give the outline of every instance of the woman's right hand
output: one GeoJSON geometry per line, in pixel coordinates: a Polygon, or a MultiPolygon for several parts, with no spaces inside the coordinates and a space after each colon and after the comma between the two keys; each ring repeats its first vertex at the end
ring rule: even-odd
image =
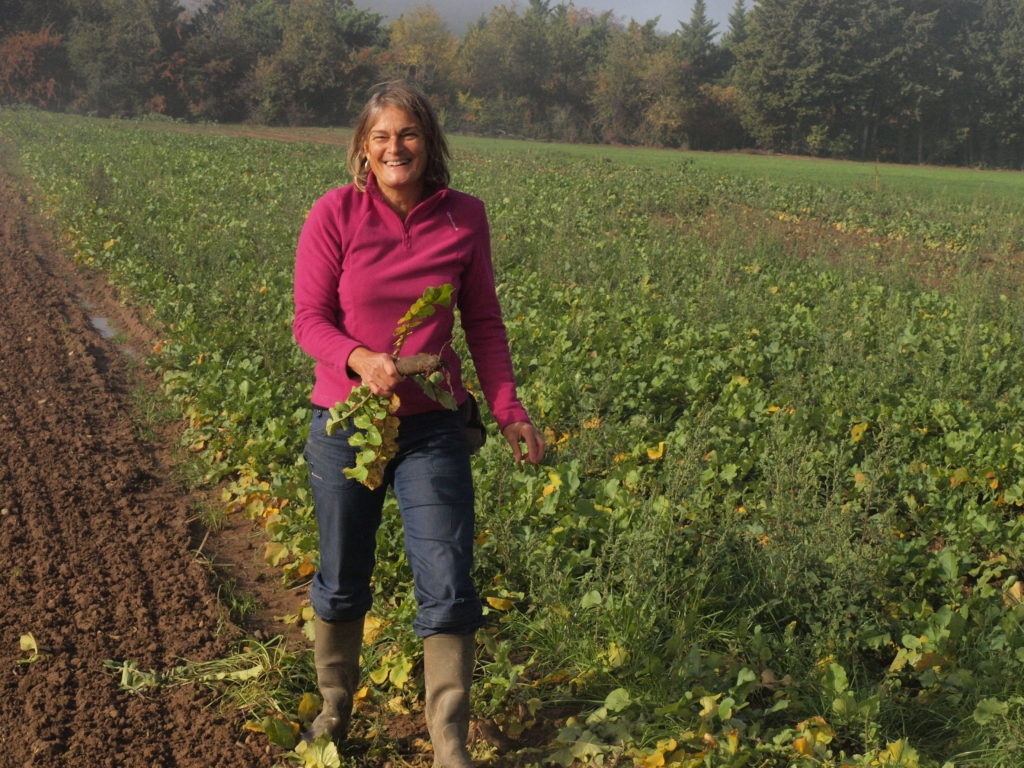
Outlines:
{"type": "Polygon", "coordinates": [[[393,358],[389,354],[372,352],[364,347],[358,347],[350,353],[347,364],[360,378],[363,384],[367,385],[373,394],[384,397],[391,397],[397,384],[404,378],[399,375],[393,358]]]}

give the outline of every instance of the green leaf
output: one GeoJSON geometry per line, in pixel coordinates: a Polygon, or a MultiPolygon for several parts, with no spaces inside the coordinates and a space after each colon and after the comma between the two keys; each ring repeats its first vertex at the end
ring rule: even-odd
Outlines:
{"type": "Polygon", "coordinates": [[[449,410],[457,410],[458,405],[453,395],[446,390],[440,388],[436,399],[439,403],[449,410]]]}
{"type": "Polygon", "coordinates": [[[911,650],[919,650],[922,644],[918,636],[908,634],[904,634],[901,640],[904,647],[911,650]]]}
{"type": "Polygon", "coordinates": [[[838,696],[847,690],[848,686],[848,678],[844,668],[840,664],[830,663],[825,668],[824,684],[827,692],[834,696],[838,696]]]}
{"type": "Polygon", "coordinates": [[[974,710],[973,717],[976,722],[981,725],[985,725],[998,718],[1005,716],[1009,710],[1009,704],[994,698],[986,698],[979,701],[974,710]]]}
{"type": "Polygon", "coordinates": [[[329,735],[325,733],[312,742],[301,742],[294,751],[302,757],[302,768],[341,768],[340,756],[335,745],[329,735]]]}
{"type": "Polygon", "coordinates": [[[958,576],[958,563],[952,551],[948,547],[941,550],[937,557],[937,561],[946,580],[951,581],[955,581],[958,576]]]}
{"type": "Polygon", "coordinates": [[[583,609],[589,609],[598,606],[603,602],[603,598],[601,594],[598,590],[591,590],[584,595],[580,604],[583,609]]]}
{"type": "Polygon", "coordinates": [[[298,735],[293,724],[273,717],[267,716],[261,722],[261,726],[269,741],[272,743],[285,749],[291,749],[295,747],[298,742],[298,735]]]}
{"type": "Polygon", "coordinates": [[[343,471],[344,476],[348,478],[353,479],[359,482],[364,482],[368,476],[368,470],[366,466],[362,465],[358,465],[350,468],[344,468],[343,471]]]}
{"type": "Polygon", "coordinates": [[[389,675],[391,683],[398,688],[403,688],[408,681],[413,665],[411,660],[407,657],[402,655],[394,662],[389,675]]]}
{"type": "Polygon", "coordinates": [[[608,694],[603,705],[610,711],[615,712],[621,711],[630,705],[631,701],[628,691],[624,688],[617,688],[608,694]]]}

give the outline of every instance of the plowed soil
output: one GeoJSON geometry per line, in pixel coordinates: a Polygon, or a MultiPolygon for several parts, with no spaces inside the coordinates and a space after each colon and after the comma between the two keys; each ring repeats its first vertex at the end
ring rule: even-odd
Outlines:
{"type": "Polygon", "coordinates": [[[204,691],[189,686],[157,690],[143,697],[124,692],[102,665],[105,659],[132,660],[145,669],[216,658],[229,650],[210,572],[195,555],[197,532],[189,527],[187,500],[168,476],[157,449],[141,437],[131,409],[132,377],[126,355],[95,332],[85,306],[95,288],[61,257],[44,231],[33,220],[17,185],[0,168],[0,558],[0,766],[24,767],[174,766],[186,768],[270,766],[264,741],[208,708],[204,691]],[[45,653],[33,663],[18,663],[30,655],[19,648],[19,637],[30,632],[45,653]]]}

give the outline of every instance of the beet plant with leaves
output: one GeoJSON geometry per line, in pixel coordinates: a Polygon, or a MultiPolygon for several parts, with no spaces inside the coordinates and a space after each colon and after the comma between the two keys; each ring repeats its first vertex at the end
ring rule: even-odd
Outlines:
{"type": "MultiPolygon", "coordinates": [[[[398,451],[397,437],[400,420],[396,414],[401,404],[397,393],[389,398],[373,394],[367,385],[360,385],[352,390],[347,399],[330,409],[330,418],[326,425],[327,435],[333,435],[339,427],[346,429],[351,425],[357,430],[349,438],[348,443],[357,449],[355,466],[342,469],[345,476],[356,480],[372,490],[378,488],[383,481],[385,467],[398,451]]],[[[426,288],[421,297],[414,302],[396,326],[392,353],[399,374],[411,379],[429,397],[450,410],[456,410],[457,404],[450,390],[450,380],[440,355],[422,353],[400,358],[401,349],[413,331],[436,312],[437,307],[449,307],[454,288],[450,283],[438,286],[426,288]]]]}

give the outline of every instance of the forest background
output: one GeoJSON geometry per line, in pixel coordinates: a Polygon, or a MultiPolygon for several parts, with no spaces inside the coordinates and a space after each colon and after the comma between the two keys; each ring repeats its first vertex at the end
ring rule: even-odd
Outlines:
{"type": "Polygon", "coordinates": [[[429,4],[417,7],[392,22],[347,0],[212,0],[189,11],[176,0],[0,0],[0,104],[29,103],[49,109],[105,116],[161,115],[189,120],[301,125],[349,124],[374,82],[401,77],[415,81],[432,97],[450,131],[562,141],[633,144],[711,150],[742,148],[872,160],[1024,168],[1024,3],[1019,0],[761,0],[750,7],[737,0],[724,31],[708,18],[705,0],[694,1],[690,20],[671,33],[659,32],[657,18],[641,23],[550,0],[496,6],[457,37],[429,4]]]}

